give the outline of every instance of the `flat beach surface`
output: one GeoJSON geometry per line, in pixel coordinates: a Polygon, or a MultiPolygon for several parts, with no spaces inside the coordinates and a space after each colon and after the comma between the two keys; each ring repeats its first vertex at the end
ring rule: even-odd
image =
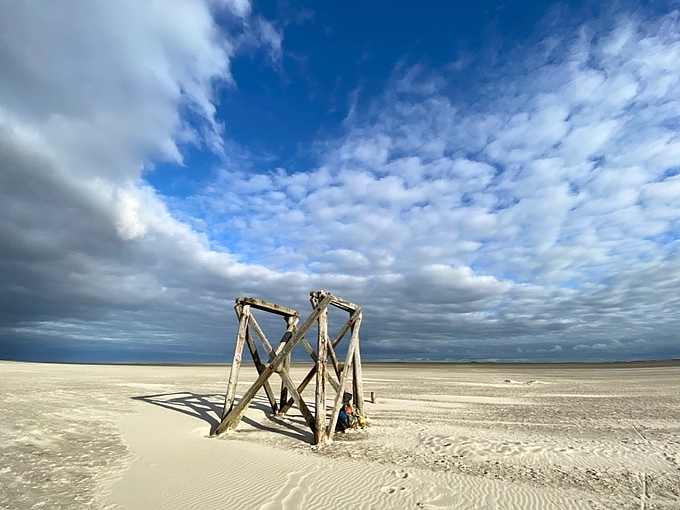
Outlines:
{"type": "MultiPolygon", "coordinates": [[[[215,439],[208,437],[222,409],[229,366],[99,366],[0,362],[0,508],[13,510],[35,508],[152,509],[369,509],[680,509],[680,366],[679,362],[599,365],[409,364],[364,364],[364,385],[371,428],[337,435],[331,445],[312,449],[311,434],[295,408],[285,417],[269,417],[265,395],[258,395],[238,429],[215,439]],[[369,392],[376,392],[377,403],[370,403],[369,392]]],[[[237,395],[244,393],[257,376],[253,367],[242,367],[237,395]]],[[[307,365],[293,365],[292,376],[298,382],[305,375],[307,365]]],[[[302,395],[313,404],[312,388],[302,395]]]]}

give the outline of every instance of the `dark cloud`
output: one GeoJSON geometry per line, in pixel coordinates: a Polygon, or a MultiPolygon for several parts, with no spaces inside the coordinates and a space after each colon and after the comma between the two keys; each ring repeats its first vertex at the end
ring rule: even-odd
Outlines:
{"type": "MultiPolygon", "coordinates": [[[[569,361],[678,357],[677,337],[680,315],[678,240],[680,177],[669,170],[680,154],[676,133],[680,88],[676,70],[680,44],[676,19],[671,16],[642,23],[628,16],[600,38],[558,38],[559,52],[524,56],[533,69],[528,76],[509,63],[495,66],[507,84],[493,93],[481,91],[475,105],[458,105],[442,76],[419,67],[396,70],[383,95],[344,122],[345,134],[314,146],[319,166],[306,172],[251,172],[248,153],[224,140],[213,97],[214,86],[231,84],[230,64],[240,39],[269,48],[273,60],[280,54],[281,34],[260,18],[250,19],[249,4],[229,1],[222,12],[216,3],[179,2],[177,12],[159,12],[148,6],[124,2],[109,5],[44,5],[44,18],[35,18],[32,3],[2,6],[9,30],[0,35],[0,357],[81,361],[229,361],[236,327],[232,306],[236,296],[256,296],[309,313],[308,291],[322,288],[363,306],[362,341],[366,359],[536,360],[569,361]],[[194,196],[171,202],[142,178],[157,161],[182,162],[182,141],[211,150],[226,162],[213,181],[194,196]],[[240,25],[239,36],[231,38],[215,24],[214,15],[240,25]]],[[[262,316],[262,325],[272,340],[281,335],[282,322],[262,316]]],[[[344,319],[336,313],[330,321],[336,330],[344,319]]]]}

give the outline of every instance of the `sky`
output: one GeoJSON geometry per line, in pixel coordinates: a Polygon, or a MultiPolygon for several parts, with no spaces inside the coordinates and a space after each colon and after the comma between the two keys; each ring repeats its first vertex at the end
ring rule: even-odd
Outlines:
{"type": "MultiPolygon", "coordinates": [[[[87,2],[25,0],[0,3],[0,359],[81,362],[230,362],[238,323],[232,307],[237,296],[258,297],[310,314],[309,291],[324,289],[362,306],[361,351],[365,360],[592,362],[680,358],[680,2],[539,2],[483,0],[476,2],[329,2],[202,0],[87,2]]],[[[284,332],[284,322],[258,315],[272,342],[284,332]]],[[[331,312],[331,335],[345,316],[331,312]]]]}

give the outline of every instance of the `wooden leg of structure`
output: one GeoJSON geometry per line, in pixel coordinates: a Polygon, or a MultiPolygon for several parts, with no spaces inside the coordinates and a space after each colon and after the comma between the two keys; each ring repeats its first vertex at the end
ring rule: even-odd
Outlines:
{"type": "Polygon", "coordinates": [[[325,441],[326,418],[326,381],[327,359],[327,321],[328,315],[326,307],[319,316],[318,323],[318,328],[316,384],[316,393],[315,410],[316,414],[314,436],[314,443],[318,445],[325,441]]]}
{"type": "Polygon", "coordinates": [[[352,368],[355,357],[354,355],[357,350],[359,336],[353,334],[350,341],[345,359],[344,368],[340,380],[340,388],[336,395],[330,420],[328,427],[325,432],[327,442],[331,439],[334,433],[341,407],[343,403],[345,389],[348,381],[350,371],[352,368]]]}
{"type": "MultiPolygon", "coordinates": [[[[353,397],[355,406],[362,415],[364,414],[364,402],[362,376],[362,367],[361,362],[360,349],[354,349],[352,369],[353,371],[353,397]]],[[[351,342],[355,342],[358,343],[359,335],[359,329],[361,322],[361,317],[352,325],[352,337],[351,342]]]]}
{"type": "MultiPolygon", "coordinates": [[[[290,317],[285,317],[287,328],[282,341],[285,344],[290,338],[295,330],[298,319],[295,317],[288,316],[290,317]]],[[[279,414],[285,414],[283,408],[288,400],[288,390],[283,380],[282,379],[280,391],[279,414]]],[[[284,373],[289,373],[291,359],[290,354],[284,360],[282,368],[284,373]]],[[[279,349],[277,346],[277,352],[279,349]]]]}
{"type": "Polygon", "coordinates": [[[239,326],[237,336],[233,361],[231,366],[224,406],[222,414],[222,418],[226,417],[233,405],[240,366],[242,358],[242,353],[247,331],[250,313],[250,309],[249,305],[235,306],[236,313],[239,320],[239,326]]]}

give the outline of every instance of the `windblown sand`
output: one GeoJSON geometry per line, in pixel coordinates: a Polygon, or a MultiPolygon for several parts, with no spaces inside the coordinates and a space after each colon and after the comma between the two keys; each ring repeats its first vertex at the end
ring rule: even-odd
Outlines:
{"type": "MultiPolygon", "coordinates": [[[[337,434],[334,443],[319,449],[311,447],[311,434],[295,408],[286,418],[268,417],[265,397],[259,395],[238,429],[217,439],[208,437],[221,411],[229,368],[224,366],[178,367],[61,365],[0,362],[0,507],[6,509],[50,508],[161,509],[397,509],[680,509],[680,363],[596,365],[469,365],[365,364],[363,389],[377,394],[377,402],[365,404],[373,427],[348,434],[337,434]]],[[[238,392],[243,393],[257,376],[254,369],[243,367],[238,392]]],[[[306,366],[295,364],[291,372],[295,381],[302,379],[306,366]]],[[[313,403],[311,388],[303,396],[313,403]]]]}

